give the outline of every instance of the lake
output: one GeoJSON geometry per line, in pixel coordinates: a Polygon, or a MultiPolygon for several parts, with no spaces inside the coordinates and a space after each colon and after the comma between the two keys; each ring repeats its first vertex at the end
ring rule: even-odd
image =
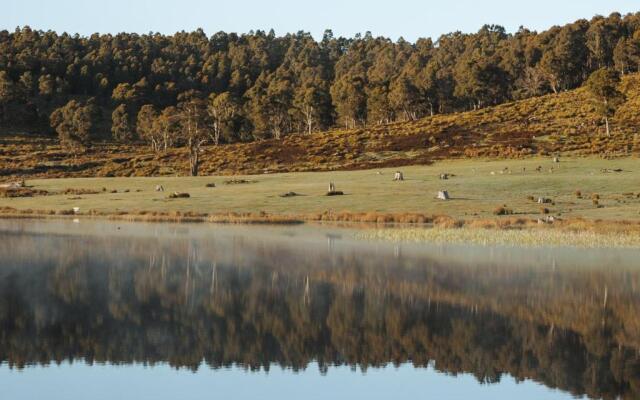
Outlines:
{"type": "Polygon", "coordinates": [[[323,226],[235,226],[195,224],[152,224],[79,220],[1,220],[0,225],[0,399],[123,399],[355,399],[423,398],[436,399],[503,399],[640,398],[640,250],[538,249],[358,241],[354,229],[323,226]]]}

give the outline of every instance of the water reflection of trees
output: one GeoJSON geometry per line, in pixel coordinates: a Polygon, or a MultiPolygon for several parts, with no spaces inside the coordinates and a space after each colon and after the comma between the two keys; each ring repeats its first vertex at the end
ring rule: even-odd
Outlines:
{"type": "Polygon", "coordinates": [[[0,246],[0,360],[15,366],[80,359],[90,362],[131,363],[167,362],[177,367],[197,368],[204,362],[214,368],[239,364],[251,369],[268,368],[274,364],[302,370],[315,360],[324,371],[332,365],[348,365],[369,368],[392,364],[434,365],[435,369],[453,374],[467,372],[486,383],[499,382],[505,372],[519,379],[534,379],[550,387],[595,397],[640,398],[640,299],[636,290],[640,277],[634,270],[527,269],[523,267],[444,265],[425,257],[407,257],[383,251],[340,250],[237,239],[189,241],[181,240],[12,236],[3,236],[0,246]]]}

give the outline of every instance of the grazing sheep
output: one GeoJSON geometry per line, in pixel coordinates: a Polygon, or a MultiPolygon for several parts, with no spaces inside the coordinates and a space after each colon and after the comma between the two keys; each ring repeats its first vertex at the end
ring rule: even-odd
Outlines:
{"type": "Polygon", "coordinates": [[[398,171],[397,171],[394,176],[394,181],[404,181],[404,177],[402,172],[398,171]]]}

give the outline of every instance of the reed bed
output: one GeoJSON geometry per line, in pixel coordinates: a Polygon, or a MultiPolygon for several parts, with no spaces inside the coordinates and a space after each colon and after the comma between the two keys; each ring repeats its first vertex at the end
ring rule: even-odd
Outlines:
{"type": "Polygon", "coordinates": [[[429,243],[434,244],[459,244],[485,246],[542,247],[610,248],[640,248],[640,232],[629,232],[624,234],[602,233],[590,231],[568,231],[563,229],[541,228],[524,229],[518,230],[513,229],[501,230],[464,227],[456,229],[435,227],[431,228],[415,228],[408,228],[364,230],[356,234],[357,238],[367,240],[380,240],[398,242],[429,243]]]}

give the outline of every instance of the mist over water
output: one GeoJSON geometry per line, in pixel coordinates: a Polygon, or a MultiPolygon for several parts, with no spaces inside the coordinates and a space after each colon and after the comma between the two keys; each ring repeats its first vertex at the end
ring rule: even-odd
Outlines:
{"type": "Polygon", "coordinates": [[[521,249],[423,245],[357,241],[352,230],[319,226],[259,227],[122,223],[118,222],[0,221],[0,380],[12,399],[46,394],[47,398],[107,398],[115,393],[137,398],[199,398],[212,393],[241,398],[386,398],[433,394],[438,398],[634,398],[640,397],[640,276],[638,250],[521,249]]]}

